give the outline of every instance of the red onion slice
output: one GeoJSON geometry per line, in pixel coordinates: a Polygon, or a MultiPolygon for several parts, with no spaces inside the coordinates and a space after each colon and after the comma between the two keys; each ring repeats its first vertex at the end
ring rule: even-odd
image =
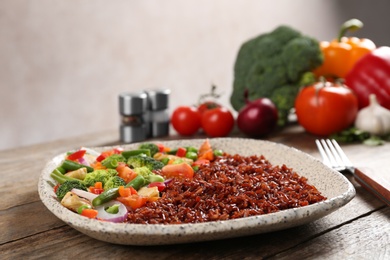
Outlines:
{"type": "Polygon", "coordinates": [[[86,166],[90,166],[90,163],[83,157],[78,159],[79,163],[85,165],[86,166]]]}

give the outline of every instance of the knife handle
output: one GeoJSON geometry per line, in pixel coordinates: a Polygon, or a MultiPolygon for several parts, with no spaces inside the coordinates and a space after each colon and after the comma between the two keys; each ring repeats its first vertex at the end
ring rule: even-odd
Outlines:
{"type": "Polygon", "coordinates": [[[390,206],[390,182],[384,179],[368,169],[361,170],[359,169],[355,169],[354,176],[358,183],[365,188],[371,192],[384,202],[389,206],[390,206]]]}

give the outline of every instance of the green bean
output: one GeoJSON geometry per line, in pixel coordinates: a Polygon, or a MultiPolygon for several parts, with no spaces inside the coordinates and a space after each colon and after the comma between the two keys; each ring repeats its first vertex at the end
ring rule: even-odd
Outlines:
{"type": "Polygon", "coordinates": [[[125,187],[130,187],[130,186],[134,188],[136,190],[138,190],[145,185],[146,185],[146,182],[145,178],[141,175],[137,175],[133,180],[128,183],[125,187]]]}
{"type": "Polygon", "coordinates": [[[93,206],[98,206],[110,201],[117,198],[119,195],[119,188],[114,188],[104,191],[91,201],[93,206]]]}
{"type": "Polygon", "coordinates": [[[61,166],[59,166],[68,171],[71,171],[79,169],[84,167],[87,168],[87,172],[91,172],[95,170],[92,167],[81,164],[78,163],[67,159],[65,159],[61,166]]]}
{"type": "Polygon", "coordinates": [[[143,154],[145,154],[145,155],[150,157],[151,154],[149,149],[136,149],[138,150],[134,150],[122,151],[122,155],[127,159],[132,156],[143,154]]]}
{"type": "Polygon", "coordinates": [[[58,168],[57,168],[55,169],[54,169],[50,175],[54,180],[60,184],[63,184],[65,181],[70,180],[76,180],[81,182],[81,181],[75,178],[70,177],[62,174],[58,168]]]}

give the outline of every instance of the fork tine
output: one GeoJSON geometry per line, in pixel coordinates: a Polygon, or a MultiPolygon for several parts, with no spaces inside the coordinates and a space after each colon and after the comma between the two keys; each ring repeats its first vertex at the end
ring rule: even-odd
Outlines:
{"type": "Polygon", "coordinates": [[[319,140],[317,139],[316,138],[315,142],[322,158],[323,159],[323,163],[326,165],[331,166],[331,164],[326,153],[319,140]]]}
{"type": "Polygon", "coordinates": [[[345,161],[344,163],[343,158],[341,158],[339,150],[340,152],[340,149],[342,153],[342,151],[340,147],[334,139],[330,140],[331,139],[326,139],[326,142],[331,151],[333,156],[335,160],[335,166],[345,166],[345,161]],[[334,142],[337,145],[338,149],[336,148],[334,142]]]}
{"type": "Polygon", "coordinates": [[[342,161],[346,167],[353,167],[353,165],[352,163],[346,155],[339,145],[336,140],[332,139],[331,142],[332,140],[333,145],[337,151],[342,161]]]}
{"type": "Polygon", "coordinates": [[[324,139],[321,139],[321,143],[327,155],[328,159],[330,163],[330,166],[335,167],[339,166],[338,165],[338,163],[337,163],[333,153],[332,152],[328,145],[324,139]]]}

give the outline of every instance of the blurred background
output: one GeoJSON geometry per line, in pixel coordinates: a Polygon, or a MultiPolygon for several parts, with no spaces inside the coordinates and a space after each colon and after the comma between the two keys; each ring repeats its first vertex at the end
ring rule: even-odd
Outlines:
{"type": "Polygon", "coordinates": [[[163,1],[153,0],[138,1],[132,0],[77,0],[73,1],[51,0],[1,0],[0,7],[0,150],[119,128],[118,95],[123,92],[162,88],[171,88],[169,110],[173,110],[176,106],[195,104],[199,95],[209,92],[211,85],[215,84],[223,95],[220,101],[228,107],[233,81],[233,67],[238,50],[243,42],[262,33],[270,31],[283,23],[319,40],[330,40],[336,37],[340,25],[347,19],[357,18],[363,21],[366,26],[354,35],[371,39],[379,46],[390,44],[389,24],[390,0],[367,1],[363,0],[293,0],[246,0],[240,1],[212,0],[167,0],[163,1]]]}

